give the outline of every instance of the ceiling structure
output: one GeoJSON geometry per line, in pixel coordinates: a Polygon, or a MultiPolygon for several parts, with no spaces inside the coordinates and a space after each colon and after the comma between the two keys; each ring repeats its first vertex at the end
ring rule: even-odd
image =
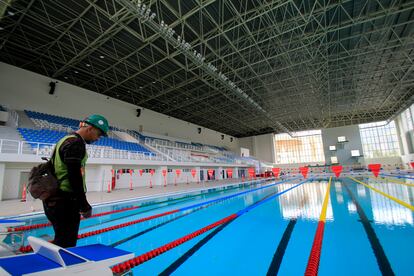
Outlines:
{"type": "Polygon", "coordinates": [[[396,0],[302,0],[279,1],[263,0],[154,0],[148,1],[126,0],[0,0],[0,61],[26,69],[155,111],[237,137],[341,126],[390,119],[414,101],[414,0],[396,0]]]}

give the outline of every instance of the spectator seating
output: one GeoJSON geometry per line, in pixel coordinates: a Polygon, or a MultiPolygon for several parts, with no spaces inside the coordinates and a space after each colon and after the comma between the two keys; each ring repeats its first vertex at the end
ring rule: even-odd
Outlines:
{"type": "Polygon", "coordinates": [[[42,113],[40,112],[25,110],[25,112],[29,118],[34,119],[43,120],[41,121],[46,121],[53,124],[57,124],[75,129],[79,126],[80,121],[78,120],[68,118],[59,116],[42,113]]]}
{"type": "MultiPolygon", "coordinates": [[[[105,148],[111,148],[122,151],[137,152],[149,156],[156,155],[140,144],[132,142],[123,141],[112,137],[118,137],[111,131],[116,131],[125,132],[131,135],[135,138],[149,146],[155,147],[159,151],[178,161],[186,161],[205,162],[209,160],[213,162],[228,163],[238,163],[242,161],[232,152],[223,147],[192,142],[184,142],[171,140],[167,138],[163,138],[147,136],[135,130],[125,130],[114,126],[110,126],[109,137],[104,137],[93,144],[94,150],[105,148]],[[202,158],[195,153],[204,153],[206,156],[202,158]]],[[[41,148],[54,144],[69,132],[76,130],[79,125],[79,120],[33,111],[26,110],[24,111],[40,130],[26,129],[18,129],[21,135],[32,147],[41,148]],[[47,145],[37,144],[39,143],[46,143],[47,145]]]]}
{"type": "MultiPolygon", "coordinates": [[[[45,143],[38,146],[42,147],[50,147],[51,144],[55,144],[68,133],[56,130],[44,129],[37,130],[24,128],[17,128],[22,137],[33,147],[37,147],[39,143],[45,143]]],[[[149,156],[154,154],[146,148],[136,143],[122,141],[112,138],[107,137],[103,137],[92,145],[108,147],[115,149],[135,152],[139,152],[149,156]]]]}

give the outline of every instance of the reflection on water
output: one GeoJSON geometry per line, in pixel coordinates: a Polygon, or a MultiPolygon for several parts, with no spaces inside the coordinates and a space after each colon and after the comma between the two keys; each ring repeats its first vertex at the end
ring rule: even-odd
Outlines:
{"type": "MultiPolygon", "coordinates": [[[[409,209],[387,198],[372,190],[368,193],[370,194],[371,203],[374,221],[379,224],[397,225],[408,224],[413,225],[413,212],[409,209]]],[[[410,187],[405,186],[397,184],[387,183],[369,183],[369,184],[385,193],[405,202],[410,204],[409,191],[410,187]]]]}
{"type": "Polygon", "coordinates": [[[366,197],[366,189],[369,189],[364,186],[362,185],[357,185],[357,193],[359,197],[366,197]]]}
{"type": "Polygon", "coordinates": [[[246,206],[248,206],[254,203],[254,198],[252,194],[246,194],[244,197],[244,201],[246,206]]]}
{"type": "MultiPolygon", "coordinates": [[[[304,219],[309,219],[318,221],[322,210],[323,201],[326,193],[326,189],[328,185],[328,181],[323,181],[319,182],[312,182],[306,183],[299,187],[281,196],[279,200],[280,204],[279,204],[283,218],[290,219],[300,217],[304,219]]],[[[329,199],[326,217],[327,220],[333,220],[333,216],[332,207],[329,199]]],[[[281,191],[289,188],[293,185],[285,184],[280,185],[281,191]]]]}
{"type": "Polygon", "coordinates": [[[349,213],[353,214],[356,213],[357,209],[355,204],[351,201],[349,201],[347,205],[347,210],[348,208],[349,213]]]}
{"type": "Polygon", "coordinates": [[[344,200],[343,197],[342,193],[342,189],[341,182],[337,181],[335,183],[335,189],[337,202],[340,204],[342,204],[344,200]]]}

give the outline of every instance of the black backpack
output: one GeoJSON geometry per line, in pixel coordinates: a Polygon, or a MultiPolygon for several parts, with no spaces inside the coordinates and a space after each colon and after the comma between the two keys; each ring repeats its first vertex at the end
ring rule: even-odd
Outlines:
{"type": "Polygon", "coordinates": [[[45,158],[41,158],[48,161],[39,165],[32,168],[29,175],[28,188],[29,193],[31,194],[33,198],[38,199],[38,198],[43,201],[48,199],[56,194],[59,188],[59,182],[56,176],[53,162],[56,152],[56,146],[51,157],[49,160],[45,158]]]}

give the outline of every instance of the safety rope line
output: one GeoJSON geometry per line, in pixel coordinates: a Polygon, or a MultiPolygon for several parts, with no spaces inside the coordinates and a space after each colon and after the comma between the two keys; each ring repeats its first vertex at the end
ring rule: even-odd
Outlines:
{"type": "MultiPolygon", "coordinates": [[[[262,189],[268,188],[285,182],[293,180],[294,179],[285,179],[287,180],[280,181],[273,184],[268,185],[242,192],[212,200],[196,204],[166,212],[146,217],[128,222],[117,225],[104,228],[97,230],[86,232],[78,235],[78,239],[80,239],[100,234],[118,229],[140,223],[146,221],[165,216],[173,214],[179,212],[184,211],[205,205],[211,205],[216,202],[223,201],[233,197],[240,196],[240,195],[262,189]]],[[[33,248],[29,245],[19,247],[19,251],[23,253],[31,252],[33,248]]]]}
{"type": "Polygon", "coordinates": [[[381,191],[369,185],[354,178],[350,177],[347,177],[354,181],[376,192],[386,197],[403,206],[411,210],[412,211],[414,211],[414,206],[407,203],[399,199],[381,191]]]}
{"type": "MultiPolygon", "coordinates": [[[[16,232],[25,231],[47,227],[52,225],[50,222],[48,223],[36,224],[23,226],[15,227],[11,227],[7,228],[7,232],[16,232]]],[[[95,214],[86,219],[94,218],[107,215],[118,213],[126,211],[133,210],[139,208],[139,206],[134,206],[132,207],[128,207],[117,210],[109,211],[95,214]]],[[[81,218],[82,220],[86,218],[81,218]]]]}
{"type": "Polygon", "coordinates": [[[121,263],[116,265],[112,269],[113,273],[121,273],[154,258],[192,239],[220,225],[228,222],[235,219],[237,217],[236,213],[231,215],[209,225],[173,241],[155,249],[140,255],[134,258],[121,263]]]}
{"type": "Polygon", "coordinates": [[[388,178],[381,176],[381,178],[379,178],[369,177],[372,179],[377,180],[390,182],[403,185],[411,187],[414,187],[414,184],[408,183],[403,182],[388,178]]]}
{"type": "MultiPolygon", "coordinates": [[[[201,196],[203,194],[197,194],[195,195],[187,196],[173,199],[171,200],[166,200],[149,204],[125,208],[114,211],[110,211],[96,214],[86,219],[98,217],[102,216],[131,210],[136,209],[142,207],[147,207],[151,205],[155,205],[162,204],[162,203],[176,201],[176,200],[189,199],[195,197],[201,196]]],[[[49,222],[47,223],[46,223],[30,225],[15,227],[11,227],[7,228],[7,232],[18,232],[25,231],[47,227],[53,225],[49,222]]],[[[225,190],[226,191],[237,189],[240,187],[236,186],[225,190]]],[[[222,190],[218,190],[210,193],[209,194],[219,193],[224,191],[222,190]]],[[[251,186],[255,184],[256,183],[251,183],[247,186],[251,186]]],[[[82,220],[86,218],[81,218],[82,220]]]]}
{"type": "Polygon", "coordinates": [[[398,175],[388,174],[381,173],[380,176],[387,176],[397,178],[413,179],[414,179],[414,177],[406,176],[402,175],[398,175]]]}
{"type": "Polygon", "coordinates": [[[235,213],[202,228],[184,236],[164,245],[133,258],[118,264],[112,267],[113,274],[119,274],[131,269],[168,251],[198,236],[204,233],[225,223],[229,223],[238,217],[259,206],[307,182],[312,179],[307,179],[281,192],[279,192],[269,197],[266,197],[243,209],[235,213]]]}
{"type": "Polygon", "coordinates": [[[369,220],[362,207],[359,203],[357,199],[349,187],[348,183],[343,183],[342,181],[341,186],[346,190],[350,197],[350,198],[355,206],[357,212],[366,234],[372,249],[378,265],[382,275],[387,275],[391,276],[395,274],[388,259],[384,249],[372,225],[372,221],[369,220]]]}
{"type": "Polygon", "coordinates": [[[305,276],[314,276],[318,275],[319,266],[322,247],[322,245],[326,216],[329,199],[330,188],[331,184],[332,176],[329,179],[328,185],[325,196],[320,217],[314,239],[308,262],[305,273],[305,276]]]}

